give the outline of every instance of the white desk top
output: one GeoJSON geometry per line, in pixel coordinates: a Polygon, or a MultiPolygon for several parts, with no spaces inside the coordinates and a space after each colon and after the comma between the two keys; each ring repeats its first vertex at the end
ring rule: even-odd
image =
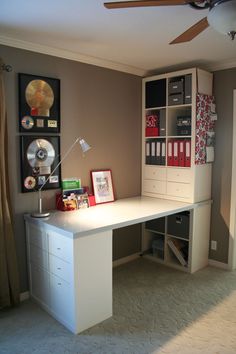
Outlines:
{"type": "Polygon", "coordinates": [[[53,230],[70,237],[75,238],[88,235],[94,233],[115,229],[147,221],[153,219],[179,212],[192,209],[199,204],[192,204],[176,201],[152,198],[139,196],[137,197],[121,199],[114,202],[99,205],[88,208],[75,211],[61,212],[63,211],[53,211],[48,218],[34,218],[29,215],[25,215],[25,219],[33,223],[38,224],[42,227],[53,230]]]}

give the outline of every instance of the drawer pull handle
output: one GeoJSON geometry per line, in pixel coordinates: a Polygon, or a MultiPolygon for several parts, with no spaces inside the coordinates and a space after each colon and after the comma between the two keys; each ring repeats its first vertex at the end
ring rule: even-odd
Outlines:
{"type": "Polygon", "coordinates": [[[59,268],[58,266],[57,270],[61,270],[60,266],[59,268]]]}
{"type": "Polygon", "coordinates": [[[181,224],[182,222],[182,217],[177,216],[176,218],[176,222],[177,224],[181,224]]]}
{"type": "Polygon", "coordinates": [[[59,283],[58,283],[59,286],[63,284],[59,283]]]}
{"type": "Polygon", "coordinates": [[[57,250],[61,250],[60,246],[59,248],[58,246],[57,250]]]}

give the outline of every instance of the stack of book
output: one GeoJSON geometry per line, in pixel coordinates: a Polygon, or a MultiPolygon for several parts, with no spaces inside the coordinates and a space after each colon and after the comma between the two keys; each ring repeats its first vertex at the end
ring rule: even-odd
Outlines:
{"type": "Polygon", "coordinates": [[[81,186],[81,180],[77,178],[69,178],[67,179],[63,179],[62,182],[62,200],[66,211],[67,210],[74,210],[82,208],[86,208],[90,206],[89,205],[88,195],[81,186]]]}

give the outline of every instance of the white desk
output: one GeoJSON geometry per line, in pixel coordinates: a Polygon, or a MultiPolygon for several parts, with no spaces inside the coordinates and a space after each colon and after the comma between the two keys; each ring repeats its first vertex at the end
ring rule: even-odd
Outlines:
{"type": "Polygon", "coordinates": [[[25,215],[29,265],[30,285],[31,296],[39,302],[41,306],[74,333],[78,333],[112,316],[112,230],[187,210],[196,210],[192,226],[194,238],[201,237],[207,239],[202,242],[198,240],[198,244],[204,244],[204,260],[193,267],[192,272],[205,265],[209,239],[206,234],[210,231],[205,227],[210,216],[209,211],[210,202],[193,204],[147,197],[135,197],[115,201],[111,203],[71,212],[52,212],[47,219],[37,219],[25,215]],[[199,216],[203,221],[203,227],[199,226],[199,216]]]}

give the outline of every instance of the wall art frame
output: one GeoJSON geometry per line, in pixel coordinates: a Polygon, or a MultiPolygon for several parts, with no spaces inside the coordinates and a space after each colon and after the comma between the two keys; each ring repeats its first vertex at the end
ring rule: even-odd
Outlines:
{"type": "Polygon", "coordinates": [[[19,131],[23,133],[60,133],[60,80],[56,78],[52,78],[28,74],[20,73],[18,74],[19,96],[19,131]]]}

